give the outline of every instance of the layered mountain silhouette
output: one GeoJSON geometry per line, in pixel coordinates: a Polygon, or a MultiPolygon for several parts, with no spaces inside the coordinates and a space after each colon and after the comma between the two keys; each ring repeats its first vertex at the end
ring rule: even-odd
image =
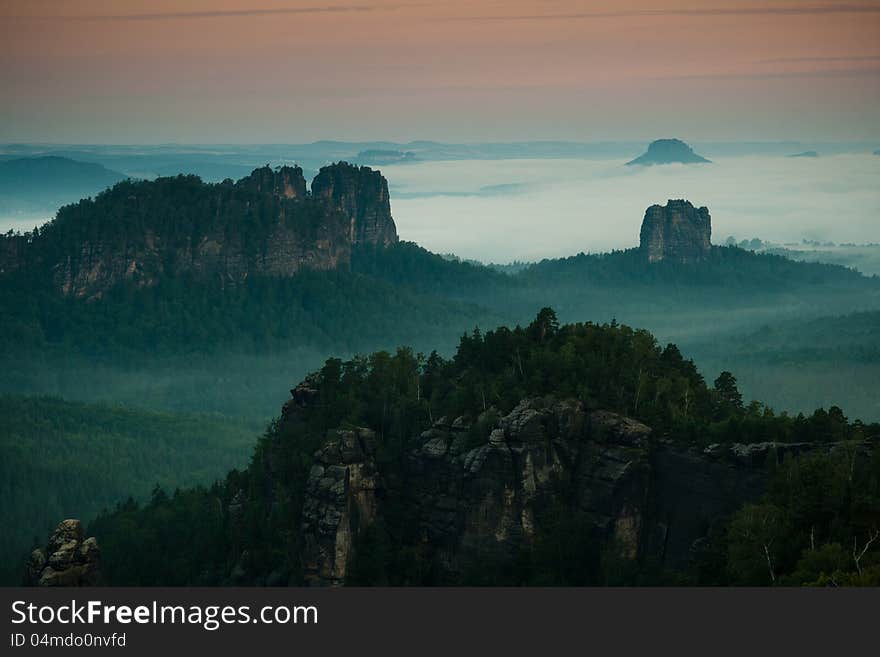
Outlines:
{"type": "Polygon", "coordinates": [[[125,178],[123,174],[106,168],[99,164],[84,162],[58,156],[40,156],[13,159],[0,162],[0,211],[11,214],[53,212],[61,205],[94,195],[125,178]]]}

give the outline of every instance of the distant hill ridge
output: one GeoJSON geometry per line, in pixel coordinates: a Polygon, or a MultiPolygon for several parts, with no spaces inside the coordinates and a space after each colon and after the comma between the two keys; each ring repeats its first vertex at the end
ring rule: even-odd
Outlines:
{"type": "Polygon", "coordinates": [[[695,153],[691,147],[681,140],[672,138],[655,140],[649,145],[647,151],[639,157],[627,162],[627,166],[639,165],[646,166],[661,164],[680,163],[684,164],[703,163],[711,163],[709,160],[695,153]]]}
{"type": "Polygon", "coordinates": [[[40,187],[45,191],[47,181],[64,186],[83,184],[100,184],[109,185],[126,178],[123,174],[109,169],[97,163],[83,162],[59,156],[39,156],[0,161],[0,192],[21,191],[21,187],[40,187]],[[39,179],[34,176],[51,176],[53,180],[39,179]]]}
{"type": "Polygon", "coordinates": [[[20,213],[53,211],[65,203],[94,195],[106,188],[126,178],[123,174],[95,163],[83,162],[59,156],[37,156],[0,161],[0,210],[11,213],[20,213]]]}

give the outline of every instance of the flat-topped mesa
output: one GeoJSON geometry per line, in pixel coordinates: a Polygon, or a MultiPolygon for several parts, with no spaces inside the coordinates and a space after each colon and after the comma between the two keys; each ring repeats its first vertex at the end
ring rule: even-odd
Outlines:
{"type": "Polygon", "coordinates": [[[353,243],[367,243],[385,246],[398,242],[398,238],[395,225],[391,214],[389,193],[386,179],[377,171],[365,166],[358,167],[344,162],[322,168],[312,183],[312,197],[326,200],[343,211],[350,218],[350,231],[349,236],[353,243]]]}
{"type": "Polygon", "coordinates": [[[668,200],[667,206],[653,205],[646,210],[640,233],[640,249],[646,256],[649,262],[668,260],[684,263],[699,261],[707,257],[711,249],[711,218],[707,207],[697,208],[687,200],[668,200]]]}
{"type": "Polygon", "coordinates": [[[678,163],[679,164],[692,164],[711,163],[709,160],[695,153],[689,145],[678,139],[659,139],[651,143],[644,154],[626,163],[629,166],[639,165],[646,166],[678,163]]]}

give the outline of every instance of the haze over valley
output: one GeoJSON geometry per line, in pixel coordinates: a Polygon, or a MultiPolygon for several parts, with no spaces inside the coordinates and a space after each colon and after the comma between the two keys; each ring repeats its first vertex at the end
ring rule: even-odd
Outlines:
{"type": "MultiPolygon", "coordinates": [[[[379,144],[417,154],[412,161],[380,165],[389,181],[394,214],[402,237],[434,251],[490,264],[569,256],[580,251],[593,253],[632,247],[644,207],[671,198],[688,198],[713,209],[713,236],[717,244],[734,235],[739,240],[756,238],[779,245],[812,241],[859,245],[880,243],[880,196],[875,189],[880,173],[880,158],[871,153],[870,145],[822,144],[824,155],[816,158],[791,158],[785,155],[799,144],[705,144],[697,149],[711,158],[711,165],[623,166],[646,145],[633,143],[598,144],[570,143],[503,145],[448,145],[427,142],[415,145],[379,144]],[[503,231],[506,240],[493,239],[503,231]],[[538,219],[543,230],[533,230],[538,219]]],[[[193,172],[208,182],[240,177],[261,164],[300,164],[313,175],[321,166],[339,160],[376,165],[362,156],[374,142],[361,144],[331,143],[295,146],[164,147],[160,149],[127,147],[16,147],[32,161],[46,158],[45,153],[63,153],[65,158],[81,158],[111,175],[146,179],[193,172]]],[[[33,176],[43,192],[15,189],[10,181],[0,192],[0,231],[32,229],[52,216],[56,205],[96,193],[108,185],[106,175],[95,175],[93,183],[69,191],[57,188],[64,178],[46,171],[46,177],[33,176]]],[[[0,183],[3,177],[2,165],[23,160],[8,154],[6,163],[0,161],[0,183]]]]}
{"type": "Polygon", "coordinates": [[[0,8],[0,519],[0,583],[47,586],[632,585],[880,585],[880,83],[877,1],[810,5],[791,1],[588,3],[569,0],[374,4],[155,0],[43,2],[10,1],[0,8]]]}

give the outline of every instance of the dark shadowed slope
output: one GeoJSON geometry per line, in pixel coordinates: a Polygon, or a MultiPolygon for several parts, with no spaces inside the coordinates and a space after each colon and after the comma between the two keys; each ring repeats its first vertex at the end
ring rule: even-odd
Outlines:
{"type": "Polygon", "coordinates": [[[125,178],[123,174],[108,169],[98,164],[78,161],[58,156],[43,156],[14,159],[0,162],[0,213],[11,215],[42,212],[53,212],[63,205],[94,195],[125,178]]]}

